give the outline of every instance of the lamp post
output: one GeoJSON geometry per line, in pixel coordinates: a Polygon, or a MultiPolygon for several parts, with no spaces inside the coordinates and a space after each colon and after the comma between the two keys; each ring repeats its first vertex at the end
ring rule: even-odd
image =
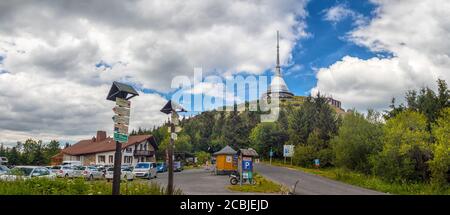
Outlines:
{"type": "Polygon", "coordinates": [[[167,194],[172,196],[173,192],[173,153],[174,139],[176,138],[175,127],[175,126],[179,124],[179,120],[177,112],[186,112],[186,110],[182,107],[174,102],[170,100],[166,103],[166,104],[160,111],[166,114],[171,114],[170,127],[170,142],[169,146],[167,150],[168,162],[168,177],[167,194]]]}
{"type": "Polygon", "coordinates": [[[139,95],[133,87],[129,85],[117,82],[113,82],[113,83],[107,97],[107,100],[114,101],[116,102],[116,106],[113,109],[115,116],[113,117],[114,125],[114,140],[116,144],[114,159],[113,184],[112,182],[112,195],[120,195],[120,182],[121,168],[122,152],[121,154],[122,147],[122,143],[128,142],[128,130],[130,111],[130,103],[129,99],[139,95]]]}

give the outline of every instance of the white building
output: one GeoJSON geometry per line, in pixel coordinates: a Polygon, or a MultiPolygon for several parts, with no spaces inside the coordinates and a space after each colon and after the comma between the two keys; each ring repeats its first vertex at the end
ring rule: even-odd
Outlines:
{"type": "MultiPolygon", "coordinates": [[[[85,165],[101,164],[106,165],[112,165],[114,162],[115,147],[116,147],[115,141],[110,137],[106,137],[106,131],[98,131],[96,136],[89,140],[82,140],[71,146],[62,150],[63,157],[62,161],[80,161],[85,165]]],[[[156,154],[157,146],[154,137],[151,135],[138,135],[134,136],[130,136],[128,142],[122,144],[122,164],[128,164],[133,165],[138,162],[149,161],[156,161],[156,154]]]]}

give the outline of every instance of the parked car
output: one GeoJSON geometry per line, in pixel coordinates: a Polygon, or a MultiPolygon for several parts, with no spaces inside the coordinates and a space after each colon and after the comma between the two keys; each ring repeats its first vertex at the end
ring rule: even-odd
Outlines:
{"type": "Polygon", "coordinates": [[[12,181],[20,179],[28,179],[36,177],[43,178],[55,178],[55,174],[52,174],[51,171],[44,167],[36,166],[16,166],[10,170],[5,174],[0,176],[0,180],[12,181]]]}
{"type": "MultiPolygon", "coordinates": [[[[130,181],[134,180],[134,176],[132,170],[132,168],[128,166],[122,166],[121,169],[121,174],[120,179],[122,180],[126,180],[130,181]]],[[[115,168],[111,167],[107,169],[105,177],[108,182],[112,180],[113,179],[113,175],[114,169],[115,168]]]]}
{"type": "Polygon", "coordinates": [[[81,161],[63,161],[62,164],[63,166],[67,165],[74,166],[82,166],[82,165],[81,161]]]}
{"type": "Polygon", "coordinates": [[[150,179],[158,177],[157,176],[157,172],[156,163],[152,162],[138,162],[135,166],[133,170],[133,175],[138,178],[146,178],[150,179]]]}
{"type": "Polygon", "coordinates": [[[167,170],[167,166],[165,162],[158,162],[157,165],[157,170],[158,174],[160,172],[166,172],[167,170]]]}
{"type": "Polygon", "coordinates": [[[93,166],[83,166],[85,167],[81,167],[83,177],[88,180],[101,179],[103,179],[105,175],[102,171],[99,171],[97,167],[93,166]]]}
{"type": "Polygon", "coordinates": [[[56,176],[58,177],[71,178],[82,177],[82,167],[78,166],[64,165],[59,167],[61,168],[56,172],[56,176]]]}
{"type": "Polygon", "coordinates": [[[9,170],[9,168],[3,165],[0,165],[0,175],[6,174],[9,170]]]}
{"type": "Polygon", "coordinates": [[[57,165],[53,166],[46,167],[53,173],[56,174],[58,174],[58,172],[61,168],[61,166],[57,165]]]}
{"type": "Polygon", "coordinates": [[[176,161],[172,164],[174,165],[173,167],[175,172],[181,172],[183,169],[184,171],[184,169],[181,162],[180,161],[176,161]]]}

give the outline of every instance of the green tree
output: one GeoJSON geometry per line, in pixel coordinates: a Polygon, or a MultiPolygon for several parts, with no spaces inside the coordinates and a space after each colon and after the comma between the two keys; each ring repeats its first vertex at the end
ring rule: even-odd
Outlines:
{"type": "Polygon", "coordinates": [[[259,153],[261,157],[269,157],[269,153],[272,148],[275,157],[282,157],[283,144],[287,141],[288,137],[286,132],[280,128],[278,124],[274,122],[262,122],[252,129],[251,134],[250,132],[249,138],[251,142],[251,146],[259,153]]]}
{"type": "Polygon", "coordinates": [[[433,125],[433,134],[436,139],[436,143],[433,148],[434,157],[429,163],[431,171],[432,181],[431,179],[432,184],[438,187],[441,187],[447,183],[450,175],[450,107],[443,110],[440,118],[438,118],[436,124],[433,125]]]}
{"type": "Polygon", "coordinates": [[[52,140],[46,145],[45,150],[45,155],[48,161],[52,156],[53,156],[59,153],[61,149],[60,150],[60,145],[59,141],[55,140],[52,140]]]}
{"type": "Polygon", "coordinates": [[[21,163],[20,159],[20,155],[16,147],[12,147],[10,151],[7,153],[8,163],[8,164],[12,165],[16,165],[21,164],[20,161],[21,163]]]}
{"type": "Polygon", "coordinates": [[[407,180],[412,181],[423,180],[427,178],[427,172],[428,168],[427,163],[431,155],[429,139],[430,135],[427,131],[427,119],[423,114],[409,110],[400,113],[387,121],[383,129],[384,133],[383,141],[384,143],[383,149],[375,156],[371,156],[371,161],[374,173],[390,181],[402,181],[407,180]]]}
{"type": "MultiPolygon", "coordinates": [[[[380,151],[382,146],[382,136],[383,138],[382,125],[379,123],[372,123],[361,114],[355,111],[354,111],[343,118],[343,122],[339,130],[338,135],[333,138],[331,142],[334,156],[333,163],[337,166],[359,171],[366,173],[370,173],[371,167],[367,158],[380,151]]],[[[368,118],[371,119],[373,115],[368,113],[368,118]]]]}
{"type": "Polygon", "coordinates": [[[205,163],[211,159],[211,154],[207,152],[203,151],[199,151],[195,153],[195,155],[197,158],[197,163],[201,165],[205,164],[205,163]]]}

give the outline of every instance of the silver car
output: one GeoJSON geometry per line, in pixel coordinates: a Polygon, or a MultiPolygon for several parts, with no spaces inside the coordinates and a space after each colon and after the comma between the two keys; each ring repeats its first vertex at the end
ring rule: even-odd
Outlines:
{"type": "MultiPolygon", "coordinates": [[[[121,168],[121,174],[120,179],[123,180],[131,181],[134,180],[134,175],[133,175],[131,167],[123,166],[121,168]]],[[[108,182],[112,180],[113,179],[113,175],[114,169],[115,168],[111,167],[107,169],[105,177],[108,182]]]]}
{"type": "Polygon", "coordinates": [[[43,178],[55,178],[55,174],[52,174],[51,171],[44,167],[34,166],[17,166],[8,171],[6,174],[0,176],[0,180],[13,181],[17,180],[18,179],[28,179],[36,177],[43,178]]]}
{"type": "Polygon", "coordinates": [[[78,166],[62,165],[64,166],[60,166],[60,168],[56,173],[56,175],[57,177],[70,178],[82,177],[82,171],[85,170],[81,168],[83,167],[78,166]]]}
{"type": "Polygon", "coordinates": [[[93,166],[85,166],[83,167],[82,168],[82,174],[85,179],[90,180],[98,179],[102,179],[104,178],[104,174],[101,170],[100,172],[97,167],[93,166]]]}

